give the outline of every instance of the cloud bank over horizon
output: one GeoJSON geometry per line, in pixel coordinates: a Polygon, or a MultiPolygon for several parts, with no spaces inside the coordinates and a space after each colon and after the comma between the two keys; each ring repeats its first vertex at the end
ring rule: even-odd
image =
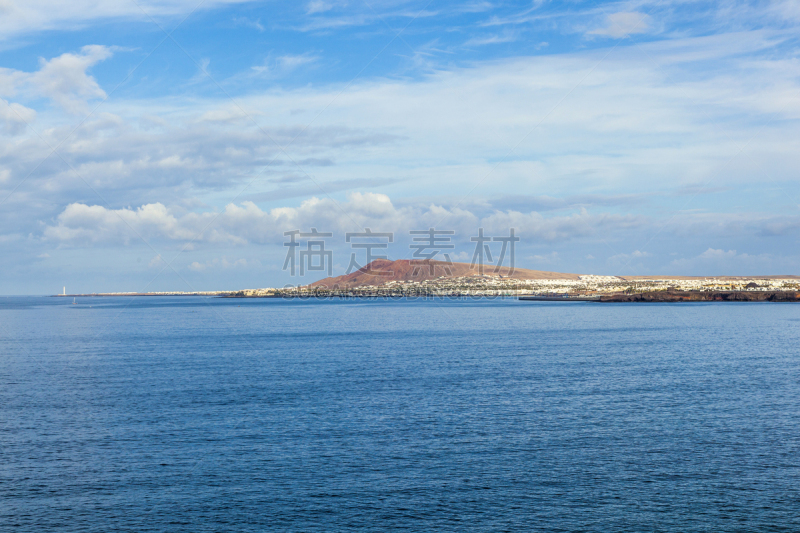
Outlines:
{"type": "Polygon", "coordinates": [[[65,278],[88,291],[173,287],[178,282],[209,288],[234,283],[252,287],[283,284],[284,231],[314,227],[340,235],[365,228],[405,235],[411,230],[438,226],[458,233],[458,254],[471,255],[469,238],[480,227],[499,234],[515,227],[521,236],[519,267],[601,274],[765,274],[800,273],[797,244],[800,227],[800,67],[796,34],[800,13],[791,2],[715,4],[711,3],[577,3],[567,7],[550,4],[445,4],[434,9],[415,2],[381,2],[372,11],[331,2],[310,2],[294,8],[259,2],[208,2],[201,7],[179,1],[142,4],[139,11],[101,2],[95,12],[80,3],[69,13],[47,3],[9,3],[0,9],[26,23],[7,33],[0,54],[0,244],[7,278],[0,289],[4,294],[49,292],[65,278]]]}

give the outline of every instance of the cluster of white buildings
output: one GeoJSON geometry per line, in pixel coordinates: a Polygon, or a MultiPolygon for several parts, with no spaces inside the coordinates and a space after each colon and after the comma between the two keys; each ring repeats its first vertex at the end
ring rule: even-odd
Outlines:
{"type": "Polygon", "coordinates": [[[575,279],[542,279],[524,280],[492,275],[481,276],[445,277],[422,281],[391,281],[378,285],[330,288],[302,286],[296,287],[253,289],[239,291],[234,295],[243,297],[308,296],[413,296],[436,295],[487,296],[547,295],[594,295],[620,293],[633,293],[666,290],[691,291],[751,291],[800,290],[800,279],[745,278],[626,278],[613,276],[583,275],[575,279]]]}
{"type": "Polygon", "coordinates": [[[577,280],[531,280],[525,281],[534,293],[563,293],[602,294],[647,292],[664,290],[687,291],[753,291],[800,290],[800,279],[744,278],[628,278],[609,276],[583,275],[577,280]]]}

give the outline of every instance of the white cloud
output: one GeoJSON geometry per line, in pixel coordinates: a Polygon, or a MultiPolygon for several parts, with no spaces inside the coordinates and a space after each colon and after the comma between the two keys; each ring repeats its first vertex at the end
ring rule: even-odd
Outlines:
{"type": "MultiPolygon", "coordinates": [[[[790,236],[798,217],[680,214],[658,234],[649,218],[681,208],[669,194],[686,184],[735,187],[767,174],[780,185],[793,183],[800,160],[800,104],[789,95],[800,90],[798,66],[768,57],[741,59],[746,50],[769,50],[781,37],[763,32],[640,45],[651,59],[643,65],[640,51],[620,48],[601,62],[605,51],[506,59],[439,71],[417,79],[390,79],[255,92],[236,98],[246,114],[228,100],[198,97],[179,105],[169,98],[140,102],[112,99],[103,105],[109,114],[94,116],[63,144],[60,152],[103,197],[115,206],[134,205],[117,213],[103,208],[84,224],[75,214],[95,209],[83,183],[56,157],[46,160],[7,202],[30,207],[22,234],[41,234],[36,221],[47,221],[44,237],[66,246],[111,246],[144,237],[183,244],[200,232],[198,249],[210,244],[282,243],[286,223],[276,220],[282,208],[293,227],[354,231],[372,223],[373,230],[418,227],[442,221],[464,234],[483,224],[495,234],[514,226],[529,239],[555,244],[576,239],[613,241],[647,228],[658,237],[654,244],[625,241],[626,250],[656,251],[663,238],[679,234],[695,240],[713,234],[790,236]],[[583,211],[565,204],[554,218],[523,202],[527,195],[558,197],[599,191],[609,195],[654,193],[634,202],[583,211]],[[383,195],[342,202],[346,215],[324,194],[365,189],[383,195]],[[492,213],[492,196],[516,196],[522,200],[492,213]],[[147,223],[138,211],[161,209],[159,223],[147,223]],[[179,207],[186,198],[198,199],[191,214],[179,207]],[[310,205],[280,200],[318,196],[310,205]],[[210,230],[202,231],[214,215],[213,205],[222,212],[210,230]],[[224,206],[255,178],[233,205],[224,206]],[[252,126],[251,113],[263,130],[252,126]],[[119,219],[128,220],[135,232],[119,219]]],[[[29,172],[50,152],[47,145],[31,134],[20,134],[12,143],[0,143],[7,185],[29,172]]],[[[40,110],[36,123],[48,144],[55,145],[75,127],[53,118],[50,111],[40,110]]],[[[605,258],[608,254],[595,248],[581,252],[605,258]]],[[[12,71],[6,78],[15,87],[19,77],[12,71]]]]}
{"type": "MultiPolygon", "coordinates": [[[[338,85],[257,92],[237,98],[237,106],[226,100],[195,98],[180,107],[171,99],[141,102],[109,101],[103,107],[120,120],[91,120],[65,142],[60,152],[103,197],[124,190],[128,201],[159,198],[164,188],[179,187],[201,194],[205,190],[223,190],[245,182],[277,157],[263,175],[267,179],[286,177],[288,170],[310,183],[307,168],[299,169],[290,160],[328,160],[337,164],[314,172],[314,181],[322,185],[341,178],[404,181],[430,195],[465,191],[478,184],[473,194],[516,194],[520,190],[555,196],[589,187],[614,191],[637,190],[644,174],[667,187],[725,178],[727,185],[750,181],[752,172],[740,163],[745,159],[777,181],[795,179],[788,170],[800,165],[800,138],[796,135],[800,104],[790,96],[800,90],[797,67],[783,60],[742,61],[738,55],[749,49],[763,49],[781,42],[761,32],[641,45],[651,59],[643,67],[640,53],[620,50],[600,62],[602,51],[502,60],[436,72],[419,80],[383,80],[355,83],[344,89],[338,85]],[[733,77],[713,71],[697,78],[693,65],[696,60],[725,63],[739,74],[733,77]],[[776,116],[754,137],[750,124],[776,116]],[[731,156],[737,156],[737,166],[724,168],[731,156]]],[[[5,166],[15,175],[35,167],[71,130],[41,111],[36,119],[48,144],[30,135],[12,149],[0,147],[5,166]]],[[[22,201],[27,191],[63,196],[69,189],[86,187],[63,165],[46,164],[14,195],[22,201]]],[[[84,97],[101,94],[93,79],[78,76],[84,97]]],[[[307,55],[279,61],[294,66],[313,59],[307,55]]],[[[18,72],[6,72],[6,85],[18,86],[18,72]]],[[[81,52],[85,62],[99,56],[81,52]]],[[[271,192],[263,186],[252,192],[271,192]]]]}
{"type": "Polygon", "coordinates": [[[797,264],[790,258],[765,253],[757,254],[739,253],[735,250],[729,250],[709,248],[695,257],[674,260],[669,264],[676,273],[689,272],[702,272],[708,275],[742,275],[746,273],[753,275],[763,275],[786,274],[792,273],[797,268],[797,264]]]}
{"type": "Polygon", "coordinates": [[[257,260],[241,258],[234,260],[230,260],[226,257],[222,257],[202,262],[195,261],[188,265],[188,269],[198,272],[202,272],[208,270],[222,270],[248,268],[254,268],[261,267],[261,262],[257,260]]]}
{"type": "Polygon", "coordinates": [[[584,209],[573,215],[545,217],[537,213],[501,212],[482,218],[467,210],[456,207],[447,208],[436,204],[395,207],[387,195],[372,193],[351,193],[346,202],[338,203],[331,199],[310,198],[297,207],[280,207],[265,211],[251,202],[227,205],[222,213],[194,212],[181,215],[159,203],[144,205],[135,209],[130,208],[111,210],[95,205],[71,204],[57,217],[56,224],[46,226],[43,235],[46,240],[73,245],[87,245],[97,243],[129,243],[140,238],[184,242],[194,241],[240,245],[251,243],[283,243],[283,232],[298,229],[306,231],[313,227],[340,234],[370,228],[374,231],[406,233],[410,230],[433,227],[455,230],[457,235],[472,235],[478,227],[485,227],[488,234],[507,235],[511,227],[528,240],[563,241],[634,227],[642,223],[642,219],[636,217],[600,214],[594,216],[584,209]]]}
{"type": "Polygon", "coordinates": [[[487,1],[478,0],[470,2],[462,2],[457,8],[460,12],[467,13],[479,13],[491,10],[496,6],[492,3],[487,1]]]}
{"type": "Polygon", "coordinates": [[[631,259],[636,259],[648,257],[652,254],[649,253],[636,250],[628,254],[624,253],[616,254],[610,257],[609,260],[613,262],[624,261],[631,259]]]}
{"type": "Polygon", "coordinates": [[[619,12],[611,14],[606,17],[606,26],[588,32],[587,35],[595,35],[616,38],[620,38],[628,36],[632,34],[646,33],[650,28],[650,17],[646,14],[635,12],[619,12]]]}
{"type": "Polygon", "coordinates": [[[200,116],[198,121],[215,123],[231,123],[243,121],[247,121],[262,114],[257,111],[252,111],[248,112],[237,106],[233,104],[227,106],[217,108],[207,111],[200,116]]]}
{"type": "Polygon", "coordinates": [[[272,77],[283,76],[303,66],[309,65],[318,61],[319,57],[312,54],[300,54],[296,55],[288,54],[273,58],[269,58],[261,65],[251,67],[252,72],[260,76],[267,76],[272,77]]]}
{"type": "Polygon", "coordinates": [[[491,215],[480,222],[491,232],[496,233],[507,232],[507,228],[516,228],[534,238],[549,242],[561,241],[567,239],[595,236],[604,232],[610,232],[641,227],[645,221],[644,217],[629,215],[605,214],[591,214],[587,209],[583,208],[578,212],[570,215],[546,217],[537,212],[521,213],[516,211],[498,212],[491,215]]]}
{"type": "Polygon", "coordinates": [[[533,268],[535,268],[539,265],[545,265],[549,266],[554,265],[560,262],[560,257],[558,252],[553,251],[548,254],[539,255],[535,255],[531,258],[534,262],[533,268]]]}
{"type": "Polygon", "coordinates": [[[89,45],[82,48],[80,54],[66,53],[50,60],[40,59],[40,70],[29,76],[28,83],[33,86],[43,95],[58,103],[66,110],[72,112],[85,112],[85,101],[90,99],[106,97],[106,93],[101,89],[94,78],[88,75],[85,71],[98,62],[111,57],[112,52],[108,47],[97,45],[89,45]]]}
{"type": "Polygon", "coordinates": [[[114,241],[118,239],[127,244],[131,239],[159,237],[170,239],[190,240],[194,234],[189,230],[181,227],[178,220],[160,203],[143,205],[136,210],[126,209],[111,210],[99,205],[69,204],[58,217],[58,225],[46,227],[44,234],[46,239],[55,241],[93,243],[114,241]]]}
{"type": "Polygon", "coordinates": [[[619,269],[630,269],[641,270],[643,267],[642,260],[646,258],[651,257],[650,253],[637,250],[630,253],[622,253],[616,254],[608,258],[607,262],[611,267],[619,269]]]}
{"type": "Polygon", "coordinates": [[[149,261],[148,266],[151,268],[165,267],[167,265],[166,261],[164,261],[160,254],[155,256],[149,261]]]}
{"type": "Polygon", "coordinates": [[[791,20],[794,21],[800,21],[800,4],[795,0],[772,0],[767,7],[767,12],[775,16],[778,20],[783,21],[791,20]]]}
{"type": "Polygon", "coordinates": [[[711,265],[718,266],[730,262],[735,259],[746,259],[754,257],[747,254],[738,254],[736,250],[728,250],[709,248],[693,258],[685,258],[673,260],[670,265],[680,268],[691,267],[701,264],[705,266],[711,265]]]}
{"type": "Polygon", "coordinates": [[[246,17],[233,17],[233,23],[238,26],[242,26],[251,27],[261,32],[265,32],[265,27],[261,23],[260,19],[253,20],[246,17]]]}
{"type": "Polygon", "coordinates": [[[726,251],[719,249],[708,248],[707,250],[698,256],[699,259],[706,260],[714,260],[714,261],[734,258],[737,254],[736,250],[730,250],[726,251]]]}
{"type": "Polygon", "coordinates": [[[60,0],[3,0],[0,5],[0,39],[4,40],[31,32],[56,29],[61,30],[79,29],[93,21],[124,18],[147,21],[152,17],[160,18],[178,15],[187,15],[197,10],[209,10],[223,5],[248,2],[253,0],[209,0],[199,3],[195,0],[139,0],[132,2],[113,0],[71,0],[67,2],[60,0]]]}
{"type": "Polygon", "coordinates": [[[310,15],[311,14],[320,13],[328,11],[333,8],[333,4],[322,0],[312,0],[306,4],[306,13],[310,15]]]}
{"type": "Polygon", "coordinates": [[[520,37],[519,32],[511,31],[505,31],[499,34],[493,34],[476,37],[471,38],[464,43],[464,46],[480,46],[492,44],[499,44],[517,41],[520,37]]]}
{"type": "MultiPolygon", "coordinates": [[[[29,124],[30,124],[36,119],[36,111],[17,103],[10,103],[0,97],[0,126],[4,132],[13,135],[17,135],[23,132],[29,124]]],[[[8,177],[8,169],[0,170],[0,182],[5,181],[8,177]]]]}
{"type": "MultiPolygon", "coordinates": [[[[65,53],[49,60],[40,58],[38,71],[29,73],[10,69],[0,69],[0,93],[8,96],[17,95],[30,97],[35,95],[48,98],[70,113],[86,113],[86,102],[91,99],[104,98],[106,94],[93,77],[88,74],[87,70],[97,63],[110,57],[113,53],[111,48],[99,45],[88,45],[81,48],[80,53],[65,53]]],[[[2,107],[11,108],[19,121],[25,120],[32,115],[33,111],[17,104],[5,105],[4,101],[2,107]]],[[[0,117],[8,120],[9,112],[0,109],[0,117]]]]}

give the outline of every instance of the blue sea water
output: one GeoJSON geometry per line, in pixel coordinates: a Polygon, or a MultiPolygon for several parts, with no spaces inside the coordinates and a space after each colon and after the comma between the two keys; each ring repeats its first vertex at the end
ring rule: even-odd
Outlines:
{"type": "Polygon", "coordinates": [[[4,531],[651,531],[800,531],[800,305],[755,303],[623,304],[524,302],[515,301],[241,300],[190,297],[152,298],[50,298],[0,298],[0,528],[4,531]]]}

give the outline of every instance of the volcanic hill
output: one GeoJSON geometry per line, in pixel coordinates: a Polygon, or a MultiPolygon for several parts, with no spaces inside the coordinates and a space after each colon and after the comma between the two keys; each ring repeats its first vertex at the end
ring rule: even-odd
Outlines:
{"type": "MultiPolygon", "coordinates": [[[[312,283],[310,287],[343,288],[350,287],[375,286],[384,284],[391,281],[412,281],[419,282],[441,278],[476,277],[481,277],[478,265],[473,266],[467,263],[452,263],[428,260],[397,260],[393,261],[378,259],[358,270],[346,275],[328,278],[312,283]]],[[[483,277],[500,277],[512,279],[527,280],[531,279],[578,280],[580,275],[516,268],[512,273],[508,267],[501,267],[498,272],[494,272],[495,266],[486,264],[483,269],[483,277]]]]}

